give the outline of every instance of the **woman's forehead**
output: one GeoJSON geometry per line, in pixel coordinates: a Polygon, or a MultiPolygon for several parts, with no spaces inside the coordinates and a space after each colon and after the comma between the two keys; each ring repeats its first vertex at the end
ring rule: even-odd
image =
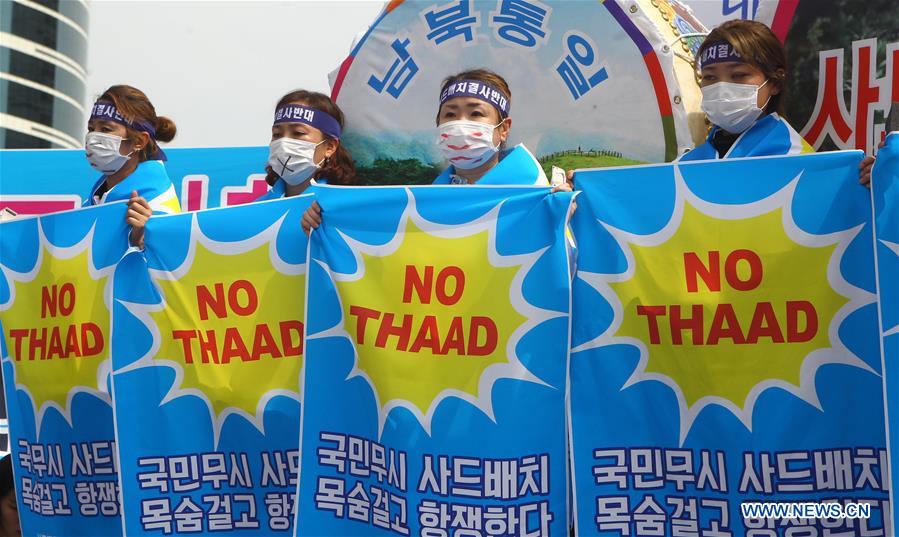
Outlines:
{"type": "Polygon", "coordinates": [[[453,108],[474,108],[482,106],[487,107],[491,106],[482,100],[474,97],[466,96],[458,96],[450,99],[443,103],[442,107],[453,108]]]}
{"type": "Polygon", "coordinates": [[[113,121],[99,119],[93,118],[88,121],[88,124],[95,127],[110,127],[108,128],[125,127],[118,123],[113,121]]]}
{"type": "Polygon", "coordinates": [[[291,122],[287,123],[279,123],[272,126],[272,133],[288,133],[301,131],[304,136],[310,136],[314,138],[318,137],[324,139],[324,134],[318,129],[305,123],[297,122],[291,122]]]}
{"type": "Polygon", "coordinates": [[[702,72],[710,72],[712,73],[722,71],[731,71],[738,68],[755,69],[751,64],[740,61],[731,61],[727,62],[721,62],[702,67],[702,72]]]}

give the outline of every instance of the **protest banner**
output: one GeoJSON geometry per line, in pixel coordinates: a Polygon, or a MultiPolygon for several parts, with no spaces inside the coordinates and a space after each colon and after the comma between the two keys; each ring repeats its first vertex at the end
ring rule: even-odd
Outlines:
{"type": "MultiPolygon", "coordinates": [[[[246,203],[256,199],[268,190],[264,170],[268,155],[268,147],[179,148],[167,149],[165,167],[178,195],[182,210],[189,211],[246,203]]],[[[83,149],[69,150],[5,150],[0,153],[3,163],[0,173],[0,209],[7,207],[21,215],[40,214],[79,208],[100,175],[88,165],[83,149]]]]}
{"type": "Polygon", "coordinates": [[[124,203],[23,219],[0,223],[0,323],[3,329],[2,361],[4,388],[10,431],[10,448],[23,535],[116,535],[121,533],[116,451],[112,411],[108,386],[110,366],[110,301],[113,272],[128,243],[124,203]]]}
{"type": "Polygon", "coordinates": [[[302,196],[281,200],[152,218],[147,226],[146,251],[129,253],[117,267],[113,314],[113,389],[122,480],[124,524],[126,534],[182,534],[225,531],[240,535],[292,535],[299,460],[300,393],[307,241],[299,222],[312,197],[302,196]]]}
{"type": "MultiPolygon", "coordinates": [[[[888,422],[887,428],[893,484],[899,476],[897,469],[899,462],[899,394],[899,133],[894,132],[886,137],[884,148],[880,151],[873,170],[871,183],[874,217],[876,266],[880,312],[880,327],[883,371],[888,422]]],[[[895,495],[891,495],[894,517],[895,521],[895,495]]]]}
{"type": "Polygon", "coordinates": [[[307,332],[298,535],[458,534],[466,529],[479,529],[488,535],[558,535],[568,533],[565,404],[569,334],[570,281],[564,225],[572,196],[532,187],[446,187],[319,187],[314,190],[326,218],[310,240],[309,282],[307,332]]]}
{"type": "Polygon", "coordinates": [[[578,272],[573,288],[574,320],[571,365],[571,409],[577,530],[579,535],[664,535],[676,528],[697,528],[740,535],[779,535],[790,516],[766,518],[746,509],[746,502],[860,502],[870,507],[870,518],[822,517],[801,522],[819,531],[844,531],[852,535],[893,535],[889,515],[889,477],[878,330],[872,225],[868,190],[858,184],[859,151],[802,156],[727,160],[577,172],[575,182],[583,190],[573,224],[579,247],[578,272]]]}

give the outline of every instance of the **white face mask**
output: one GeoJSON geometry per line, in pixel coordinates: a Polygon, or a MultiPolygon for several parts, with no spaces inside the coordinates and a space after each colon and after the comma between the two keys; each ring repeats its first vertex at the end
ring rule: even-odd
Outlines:
{"type": "Polygon", "coordinates": [[[314,159],[315,148],[325,141],[317,143],[284,137],[271,142],[268,163],[272,170],[276,174],[288,184],[294,186],[299,185],[310,178],[319,168],[321,163],[315,164],[314,159]]]}
{"type": "Polygon", "coordinates": [[[437,145],[447,160],[458,169],[473,169],[483,164],[493,156],[500,148],[493,142],[494,129],[502,123],[492,126],[488,124],[473,121],[461,120],[444,122],[437,127],[438,132],[437,145]]]}
{"type": "Polygon", "coordinates": [[[86,157],[92,167],[96,170],[107,175],[112,174],[120,170],[129,159],[133,151],[127,155],[120,155],[120,147],[124,139],[118,136],[96,132],[88,132],[85,138],[85,147],[86,157]]]}
{"type": "Polygon", "coordinates": [[[761,115],[771,96],[762,108],[758,108],[758,90],[769,82],[767,81],[760,86],[756,86],[752,84],[742,84],[726,82],[719,82],[701,88],[703,98],[701,108],[707,115],[711,123],[731,133],[741,133],[748,129],[761,115]]]}

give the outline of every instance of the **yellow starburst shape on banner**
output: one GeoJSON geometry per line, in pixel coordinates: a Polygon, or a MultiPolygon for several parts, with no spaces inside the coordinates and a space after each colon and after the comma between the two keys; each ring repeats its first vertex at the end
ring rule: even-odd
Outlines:
{"type": "Polygon", "coordinates": [[[358,273],[351,275],[334,275],[344,314],[344,330],[356,348],[356,365],[349,377],[362,376],[370,383],[379,402],[381,428],[391,410],[400,407],[411,411],[429,434],[431,418],[440,402],[450,396],[468,401],[493,419],[492,386],[498,378],[512,378],[542,383],[520,363],[515,348],[522,335],[538,323],[559,314],[535,308],[522,297],[522,280],[541,252],[526,255],[500,256],[495,249],[495,227],[498,208],[474,222],[457,226],[444,226],[426,221],[416,212],[414,196],[409,192],[409,205],[392,242],[379,248],[343,237],[357,254],[358,273]]]}
{"type": "Polygon", "coordinates": [[[9,358],[13,365],[16,386],[32,396],[38,427],[45,410],[52,405],[70,422],[70,399],[80,390],[108,400],[105,380],[109,370],[109,311],[107,305],[107,286],[111,269],[98,270],[93,266],[90,246],[93,236],[93,228],[77,245],[64,248],[51,245],[40,231],[40,255],[31,274],[10,274],[14,287],[11,300],[2,314],[9,358]]]}
{"type": "Polygon", "coordinates": [[[658,380],[675,389],[681,409],[681,433],[682,441],[701,409],[713,403],[729,409],[750,429],[753,405],[761,392],[770,387],[780,387],[819,407],[813,379],[817,368],[824,363],[841,363],[871,369],[843,346],[837,329],[848,313],[871,299],[870,294],[848,284],[840,273],[839,259],[860,228],[824,235],[813,235],[800,230],[789,211],[796,180],[770,197],[748,205],[719,205],[702,200],[691,193],[678,175],[677,202],[671,221],[658,233],[641,237],[607,226],[628,257],[628,272],[617,275],[588,274],[583,278],[605,295],[615,311],[615,319],[606,334],[577,350],[613,343],[632,343],[642,350],[639,364],[623,388],[645,380],[658,380]]]}
{"type": "MultiPolygon", "coordinates": [[[[151,274],[162,298],[162,304],[142,315],[133,303],[129,307],[148,322],[157,342],[150,354],[151,361],[171,366],[177,371],[175,383],[163,403],[182,395],[196,395],[208,404],[217,440],[224,419],[232,414],[241,415],[262,431],[262,413],[270,398],[280,395],[299,400],[299,377],[302,366],[305,283],[305,265],[290,265],[279,259],[274,242],[281,220],[255,237],[241,242],[216,242],[204,236],[194,218],[192,244],[183,264],[171,272],[152,270],[151,274]]],[[[139,365],[149,365],[145,359],[139,365]]]]}

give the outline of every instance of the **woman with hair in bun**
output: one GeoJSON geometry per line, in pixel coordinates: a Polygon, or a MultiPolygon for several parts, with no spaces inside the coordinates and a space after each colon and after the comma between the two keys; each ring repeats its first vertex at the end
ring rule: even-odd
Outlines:
{"type": "Polygon", "coordinates": [[[128,200],[127,222],[132,228],[129,238],[132,245],[142,247],[145,224],[153,213],[167,214],[180,212],[180,205],[173,186],[162,161],[167,159],[157,143],[171,141],[176,133],[176,126],[171,119],[157,115],[154,107],[145,94],[138,89],[127,85],[115,85],[106,90],[93,105],[85,139],[86,157],[92,167],[103,174],[96,182],[83,206],[92,206],[117,201],[128,200]]]}
{"type": "Polygon", "coordinates": [[[302,90],[295,90],[282,97],[276,106],[273,123],[266,179],[271,187],[270,191],[257,200],[266,200],[297,195],[303,192],[312,181],[336,185],[347,185],[355,182],[355,168],[351,157],[339,141],[344,124],[344,115],[337,105],[327,96],[321,93],[302,90]]]}

